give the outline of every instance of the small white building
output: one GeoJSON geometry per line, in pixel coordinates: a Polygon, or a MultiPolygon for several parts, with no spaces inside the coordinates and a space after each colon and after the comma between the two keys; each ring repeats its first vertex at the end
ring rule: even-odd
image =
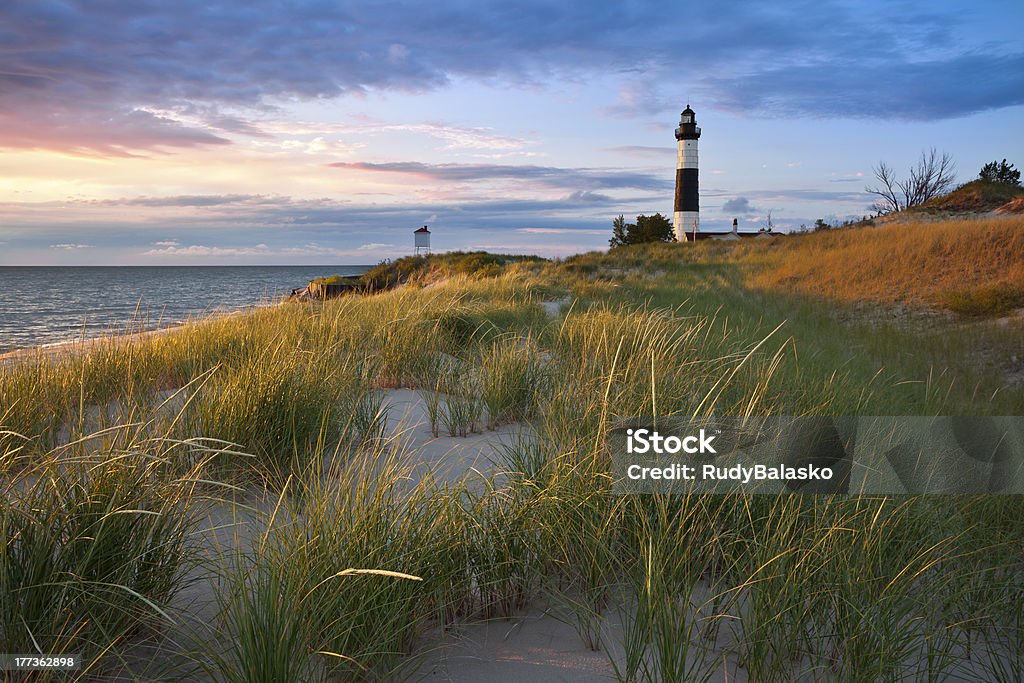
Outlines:
{"type": "Polygon", "coordinates": [[[430,232],[427,226],[425,224],[423,227],[414,231],[414,235],[415,255],[425,255],[431,253],[430,240],[430,232]]]}

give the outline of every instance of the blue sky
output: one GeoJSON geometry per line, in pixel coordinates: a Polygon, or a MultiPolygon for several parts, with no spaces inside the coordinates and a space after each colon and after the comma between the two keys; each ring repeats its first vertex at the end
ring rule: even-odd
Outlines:
{"type": "Polygon", "coordinates": [[[984,162],[1005,157],[1024,167],[1024,3],[812,2],[775,3],[391,2],[15,2],[0,4],[0,264],[369,263],[411,252],[413,229],[430,223],[435,249],[471,249],[563,255],[607,246],[613,216],[671,211],[675,155],[674,126],[688,100],[703,130],[700,146],[702,228],[724,228],[735,217],[752,230],[763,225],[768,211],[781,229],[868,213],[872,166],[881,160],[904,170],[931,146],[954,156],[961,182],[972,178],[984,162]]]}

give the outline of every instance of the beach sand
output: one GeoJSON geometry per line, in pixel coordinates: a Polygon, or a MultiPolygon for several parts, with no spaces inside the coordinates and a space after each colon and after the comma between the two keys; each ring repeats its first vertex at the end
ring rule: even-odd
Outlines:
{"type": "MultiPolygon", "coordinates": [[[[437,681],[582,681],[614,680],[607,654],[588,650],[573,628],[542,607],[533,607],[515,618],[463,624],[436,642],[424,643],[409,661],[415,668],[412,680],[437,681]]],[[[466,437],[432,436],[424,401],[415,390],[401,389],[384,391],[389,408],[387,437],[397,442],[425,476],[429,471],[440,484],[467,479],[470,486],[495,472],[501,444],[523,437],[524,426],[512,424],[466,437]]],[[[206,510],[198,533],[206,547],[205,554],[214,559],[227,555],[226,550],[248,550],[265,532],[265,520],[277,501],[271,493],[248,497],[240,504],[219,503],[206,510]]],[[[192,576],[187,588],[178,594],[173,605],[180,626],[166,636],[169,640],[186,643],[209,632],[217,617],[216,582],[206,567],[192,576]]],[[[132,667],[136,674],[159,671],[158,663],[140,664],[147,656],[140,652],[137,664],[132,667]]],[[[199,674],[189,680],[209,680],[199,674]]]]}

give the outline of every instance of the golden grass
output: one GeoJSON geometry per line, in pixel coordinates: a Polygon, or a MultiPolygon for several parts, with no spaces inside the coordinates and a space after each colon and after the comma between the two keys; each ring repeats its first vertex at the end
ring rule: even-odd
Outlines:
{"type": "Polygon", "coordinates": [[[785,238],[771,250],[744,250],[746,258],[759,261],[764,265],[752,271],[748,284],[758,288],[783,290],[849,301],[866,301],[949,307],[955,309],[954,300],[978,293],[1004,292],[1009,306],[1024,294],[1024,216],[987,219],[900,223],[877,227],[829,231],[785,238]]]}

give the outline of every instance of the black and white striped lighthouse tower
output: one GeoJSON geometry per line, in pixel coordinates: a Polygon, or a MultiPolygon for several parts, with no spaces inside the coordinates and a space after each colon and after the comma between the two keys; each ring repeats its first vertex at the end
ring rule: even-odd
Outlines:
{"type": "Polygon", "coordinates": [[[674,230],[677,241],[682,242],[693,238],[699,230],[698,152],[698,142],[701,132],[695,121],[695,114],[688,104],[686,108],[681,114],[680,125],[675,131],[675,136],[678,142],[677,172],[676,179],[674,211],[674,230]]]}

